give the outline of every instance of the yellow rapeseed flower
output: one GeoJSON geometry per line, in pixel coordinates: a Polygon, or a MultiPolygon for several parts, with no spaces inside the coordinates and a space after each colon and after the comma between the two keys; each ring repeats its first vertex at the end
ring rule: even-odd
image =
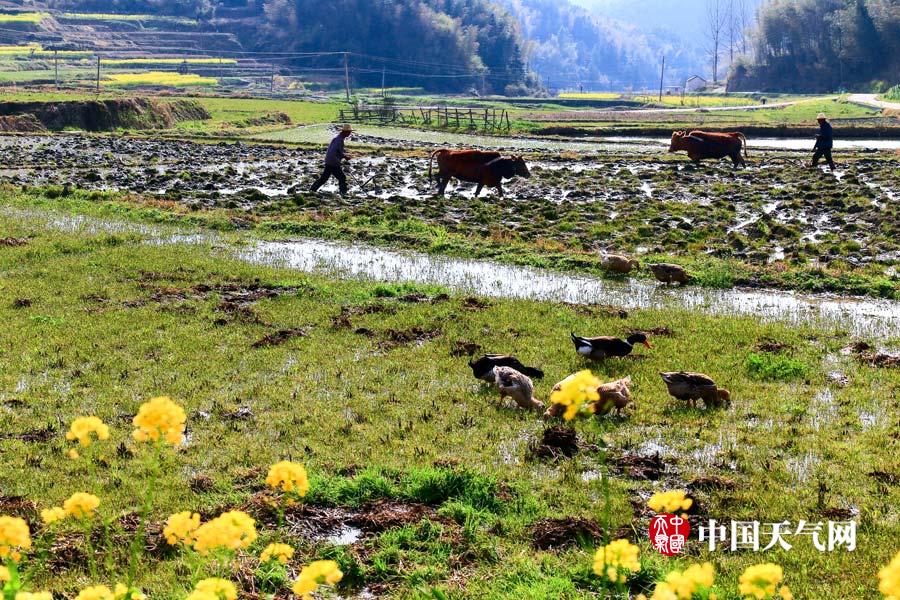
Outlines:
{"type": "Polygon", "coordinates": [[[234,550],[247,548],[258,538],[255,528],[255,521],[246,513],[239,511],[230,511],[200,526],[194,533],[194,549],[205,556],[212,549],[224,548],[234,550]]]}
{"type": "Polygon", "coordinates": [[[759,600],[768,599],[776,593],[776,589],[783,579],[783,569],[778,565],[770,563],[765,563],[749,566],[739,578],[739,591],[742,597],[749,597],[759,600]]]}
{"type": "Polygon", "coordinates": [[[210,598],[214,598],[218,600],[237,600],[237,590],[234,584],[227,580],[219,578],[209,578],[199,581],[196,585],[193,593],[189,598],[193,596],[195,599],[210,598]]]}
{"type": "Polygon", "coordinates": [[[306,470],[302,465],[288,461],[281,461],[271,466],[266,477],[266,484],[272,489],[295,494],[301,497],[305,496],[309,489],[309,485],[306,470]]]}
{"type": "Polygon", "coordinates": [[[90,586],[84,589],[76,596],[75,600],[114,600],[113,592],[106,586],[102,585],[98,585],[96,586],[90,586]]]}
{"type": "Polygon", "coordinates": [[[650,508],[656,512],[661,513],[674,513],[677,511],[690,509],[693,503],[692,499],[686,497],[686,493],[681,490],[673,490],[669,491],[655,493],[647,503],[650,508]]]}
{"type": "Polygon", "coordinates": [[[0,582],[5,582],[10,580],[11,576],[8,568],[4,566],[0,565],[0,582]]]}
{"type": "Polygon", "coordinates": [[[310,598],[310,594],[320,585],[334,585],[342,579],[343,575],[335,561],[327,560],[315,561],[302,569],[299,576],[292,586],[292,591],[306,600],[310,598]]]}
{"type": "Polygon", "coordinates": [[[568,377],[558,384],[559,389],[551,393],[550,399],[551,403],[565,406],[566,410],[563,416],[565,420],[572,420],[581,410],[586,403],[599,400],[599,394],[598,389],[602,382],[588,370],[583,370],[568,377]]]}
{"type": "Polygon", "coordinates": [[[900,552],[898,552],[888,565],[879,570],[878,574],[879,580],[879,591],[884,595],[886,600],[900,600],[900,552]]]}
{"type": "Polygon", "coordinates": [[[29,528],[25,520],[16,517],[4,516],[0,516],[0,562],[5,562],[10,559],[14,562],[18,562],[21,557],[20,551],[29,549],[32,544],[29,528]]]}
{"type": "Polygon", "coordinates": [[[621,538],[612,542],[607,546],[599,548],[595,554],[593,568],[595,573],[599,576],[605,576],[614,583],[623,583],[627,580],[628,572],[639,572],[641,567],[638,557],[640,548],[621,538]]]}
{"type": "Polygon", "coordinates": [[[40,514],[43,522],[47,525],[49,525],[55,522],[65,519],[68,515],[65,509],[61,507],[53,507],[48,509],[43,509],[40,514]]]}
{"type": "Polygon", "coordinates": [[[66,453],[67,457],[73,460],[77,460],[80,456],[79,452],[75,449],[69,449],[66,453]]]}
{"type": "Polygon", "coordinates": [[[651,600],[690,600],[697,593],[705,589],[711,588],[714,582],[714,566],[708,562],[701,565],[696,564],[683,571],[673,571],[667,574],[666,579],[656,585],[651,600]]]}
{"type": "Polygon", "coordinates": [[[175,545],[180,542],[189,545],[193,543],[195,531],[200,527],[200,518],[199,514],[188,511],[184,511],[170,516],[166,522],[163,533],[169,545],[175,545]]]}
{"type": "Polygon", "coordinates": [[[138,413],[133,420],[133,424],[136,428],[132,435],[137,442],[145,442],[149,441],[156,442],[161,439],[174,446],[181,443],[186,421],[186,416],[182,407],[175,403],[168,397],[158,397],[152,399],[141,406],[138,413]]]}
{"type": "Polygon", "coordinates": [[[81,445],[86,447],[90,445],[92,441],[92,434],[99,440],[104,441],[109,439],[110,435],[109,427],[102,422],[99,418],[91,416],[92,417],[78,417],[72,423],[69,430],[66,435],[66,439],[70,441],[78,441],[81,445]]]}
{"type": "Polygon", "coordinates": [[[289,545],[281,543],[273,543],[266,547],[260,555],[260,562],[264,563],[274,559],[276,559],[282,564],[287,564],[294,555],[294,549],[289,545]]]}
{"type": "Polygon", "coordinates": [[[82,518],[91,517],[100,504],[99,498],[92,494],[79,492],[74,494],[63,503],[63,508],[67,516],[72,516],[76,518],[82,518]]]}
{"type": "Polygon", "coordinates": [[[15,597],[15,600],[53,600],[52,592],[18,592],[15,597]]]}
{"type": "Polygon", "coordinates": [[[130,597],[130,600],[146,600],[146,595],[139,590],[134,588],[130,588],[124,584],[118,582],[113,589],[114,600],[123,600],[127,597],[130,597]]]}

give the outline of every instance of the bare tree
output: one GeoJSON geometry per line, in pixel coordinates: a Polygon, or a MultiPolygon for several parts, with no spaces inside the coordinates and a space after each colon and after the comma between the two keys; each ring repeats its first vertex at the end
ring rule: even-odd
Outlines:
{"type": "Polygon", "coordinates": [[[707,50],[711,59],[713,74],[713,84],[718,83],[719,64],[720,56],[723,46],[726,41],[726,36],[728,20],[728,13],[726,3],[729,0],[707,0],[706,13],[706,24],[707,50]]]}

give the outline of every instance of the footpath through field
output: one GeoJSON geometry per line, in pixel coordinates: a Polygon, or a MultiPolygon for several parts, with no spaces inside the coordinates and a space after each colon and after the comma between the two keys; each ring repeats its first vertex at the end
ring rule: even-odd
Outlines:
{"type": "Polygon", "coordinates": [[[891,102],[878,99],[875,94],[853,94],[848,97],[850,101],[860,105],[893,110],[900,110],[900,102],[891,102]]]}

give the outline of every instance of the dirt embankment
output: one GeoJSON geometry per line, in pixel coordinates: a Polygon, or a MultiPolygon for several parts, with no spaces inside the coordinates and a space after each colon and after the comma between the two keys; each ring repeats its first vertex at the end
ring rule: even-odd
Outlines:
{"type": "Polygon", "coordinates": [[[143,98],[109,100],[58,102],[0,102],[0,131],[39,131],[44,129],[57,130],[72,128],[88,131],[107,131],[121,128],[134,129],[165,129],[173,127],[180,121],[209,119],[210,115],[199,103],[189,100],[178,100],[166,101],[143,98]]]}

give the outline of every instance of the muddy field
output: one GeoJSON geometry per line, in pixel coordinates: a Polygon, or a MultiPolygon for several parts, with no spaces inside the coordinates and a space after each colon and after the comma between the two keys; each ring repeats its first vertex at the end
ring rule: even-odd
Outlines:
{"type": "Polygon", "coordinates": [[[121,190],[157,196],[196,208],[223,207],[260,215],[339,211],[380,219],[418,218],[453,232],[562,245],[570,249],[705,255],[734,258],[757,264],[792,261],[825,265],[839,259],[852,265],[881,264],[889,277],[900,257],[900,213],[896,202],[900,189],[900,162],[886,153],[847,153],[839,157],[839,170],[833,174],[804,167],[802,155],[783,152],[754,152],[748,169],[732,172],[725,162],[695,166],[683,158],[664,154],[530,153],[531,179],[510,181],[505,199],[491,192],[475,200],[472,185],[452,185],[446,199],[435,199],[428,178],[427,149],[410,156],[387,150],[363,150],[351,168],[351,197],[344,200],[331,193],[333,182],[319,196],[304,193],[317,173],[322,158],[319,151],[238,143],[210,144],[84,136],[2,138],[0,148],[5,158],[0,181],[16,185],[51,185],[100,190],[121,190]]]}

